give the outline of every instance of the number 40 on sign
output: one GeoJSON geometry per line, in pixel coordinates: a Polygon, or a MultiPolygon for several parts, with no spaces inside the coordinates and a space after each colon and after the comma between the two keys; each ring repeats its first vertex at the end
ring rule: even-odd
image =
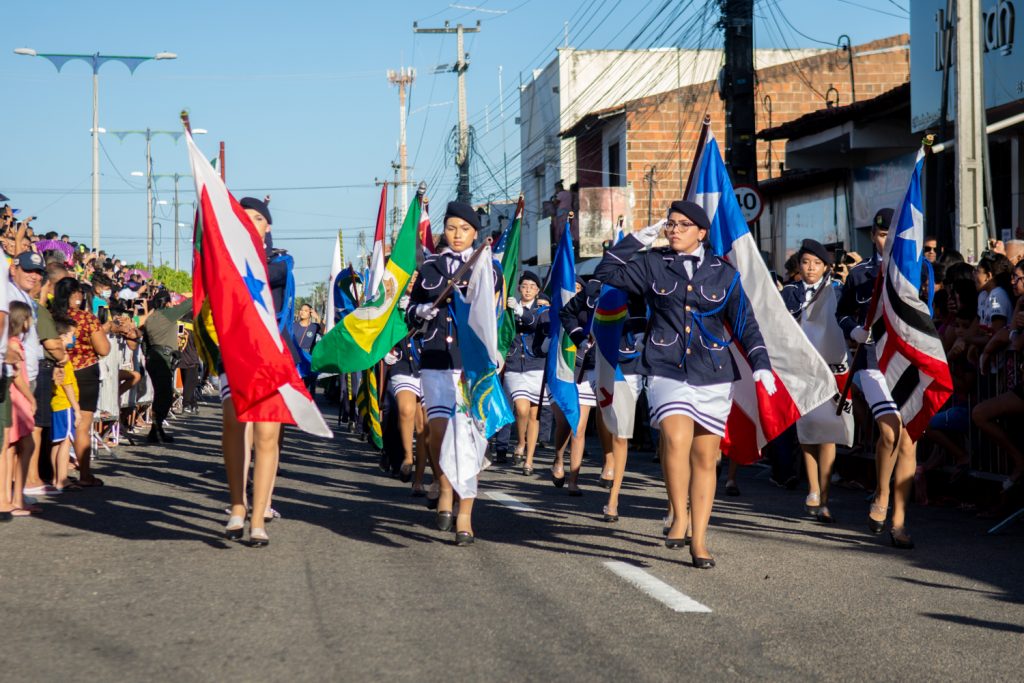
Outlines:
{"type": "Polygon", "coordinates": [[[758,220],[763,210],[763,201],[757,189],[749,185],[736,185],[734,190],[737,201],[747,222],[752,223],[758,220]]]}

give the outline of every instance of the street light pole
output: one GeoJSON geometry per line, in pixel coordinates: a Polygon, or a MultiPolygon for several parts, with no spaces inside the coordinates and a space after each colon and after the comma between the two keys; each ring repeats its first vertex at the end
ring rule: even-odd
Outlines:
{"type": "MultiPolygon", "coordinates": [[[[134,134],[139,134],[144,136],[146,140],[146,169],[145,174],[147,185],[147,267],[153,268],[153,244],[154,240],[153,221],[153,196],[152,192],[153,182],[151,147],[152,136],[161,134],[171,136],[176,142],[184,133],[180,131],[174,131],[152,130],[148,128],[144,130],[108,131],[123,141],[126,136],[134,134]]],[[[193,129],[192,134],[206,134],[206,129],[193,129]]],[[[141,175],[134,171],[131,175],[141,175]]]]}
{"type": "MultiPolygon", "coordinates": [[[[183,226],[179,222],[179,208],[182,203],[179,198],[179,179],[184,178],[191,177],[191,174],[171,173],[163,173],[159,174],[150,174],[155,183],[157,179],[168,177],[173,179],[174,187],[174,269],[179,270],[179,228],[183,226]]],[[[201,129],[195,129],[191,132],[206,132],[201,129]]]]}
{"type": "Polygon", "coordinates": [[[67,62],[77,60],[84,61],[90,64],[93,70],[92,158],[92,247],[98,250],[100,246],[100,224],[99,197],[100,191],[99,168],[99,120],[98,116],[99,98],[99,82],[98,75],[100,67],[106,62],[115,61],[125,64],[133,75],[138,66],[149,60],[170,60],[178,58],[174,52],[160,52],[153,56],[121,56],[103,55],[99,53],[89,54],[39,53],[31,48],[15,48],[14,53],[25,56],[42,57],[50,61],[59,72],[67,62]]]}

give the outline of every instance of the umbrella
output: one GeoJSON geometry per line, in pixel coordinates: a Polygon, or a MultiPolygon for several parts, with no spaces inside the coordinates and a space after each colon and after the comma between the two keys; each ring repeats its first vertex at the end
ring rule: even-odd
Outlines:
{"type": "Polygon", "coordinates": [[[60,251],[64,256],[66,261],[69,262],[73,260],[74,248],[71,244],[59,240],[49,239],[38,240],[35,245],[36,249],[41,255],[48,251],[60,251]]]}

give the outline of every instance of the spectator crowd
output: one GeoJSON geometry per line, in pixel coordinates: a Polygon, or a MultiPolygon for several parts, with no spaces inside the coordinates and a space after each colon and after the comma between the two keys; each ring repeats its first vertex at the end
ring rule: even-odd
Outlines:
{"type": "Polygon", "coordinates": [[[0,521],[42,513],[40,501],[104,485],[94,473],[93,456],[112,450],[124,439],[131,441],[148,426],[148,442],[172,441],[162,425],[173,405],[177,414],[197,411],[201,365],[190,330],[191,300],[171,291],[149,274],[102,250],[91,249],[57,233],[38,234],[30,224],[32,219],[18,221],[9,205],[0,207],[0,244],[4,252],[0,261],[0,351],[5,359],[0,387],[0,423],[4,427],[0,462],[0,521]]]}

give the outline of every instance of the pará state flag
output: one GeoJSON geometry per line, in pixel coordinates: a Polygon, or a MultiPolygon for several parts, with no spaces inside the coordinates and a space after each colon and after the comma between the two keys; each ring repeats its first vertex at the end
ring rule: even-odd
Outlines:
{"type": "Polygon", "coordinates": [[[413,199],[397,238],[377,289],[367,286],[364,292],[366,299],[359,307],[349,313],[313,348],[313,371],[344,373],[366,370],[381,360],[400,341],[410,333],[398,305],[416,265],[416,237],[422,202],[418,196],[413,199]]]}
{"type": "Polygon", "coordinates": [[[919,153],[904,200],[899,209],[897,221],[889,232],[884,250],[883,265],[884,280],[871,330],[879,370],[883,373],[910,438],[916,441],[927,427],[930,420],[952,394],[952,381],[945,352],[926,303],[920,300],[924,232],[921,182],[924,154],[923,148],[919,153]]]}
{"type": "Polygon", "coordinates": [[[330,437],[331,433],[299,376],[290,352],[285,345],[276,319],[263,244],[246,213],[227,189],[220,177],[196,146],[190,133],[185,133],[199,207],[196,233],[201,241],[193,280],[194,314],[201,314],[202,301],[207,300],[220,344],[222,362],[229,381],[236,414],[240,422],[277,422],[297,425],[300,429],[319,436],[330,437]]]}
{"type": "Polygon", "coordinates": [[[709,126],[703,153],[694,168],[695,180],[690,185],[690,199],[703,207],[711,222],[709,237],[713,252],[729,261],[739,273],[742,288],[761,332],[776,380],[777,392],[770,397],[762,386],[753,382],[751,366],[737,340],[729,345],[742,377],[735,386],[733,406],[727,421],[722,450],[725,455],[742,464],[751,463],[759,457],[760,449],[804,415],[835,396],[835,380],[827,364],[812,346],[787,310],[743,216],[716,141],[709,126]]]}
{"type": "Polygon", "coordinates": [[[546,375],[551,398],[561,411],[572,431],[576,433],[580,415],[578,390],[575,377],[576,348],[567,332],[562,328],[559,317],[560,310],[575,294],[576,279],[571,232],[567,221],[561,236],[552,265],[549,283],[551,294],[551,301],[549,337],[552,341],[550,351],[546,360],[546,375]]]}

